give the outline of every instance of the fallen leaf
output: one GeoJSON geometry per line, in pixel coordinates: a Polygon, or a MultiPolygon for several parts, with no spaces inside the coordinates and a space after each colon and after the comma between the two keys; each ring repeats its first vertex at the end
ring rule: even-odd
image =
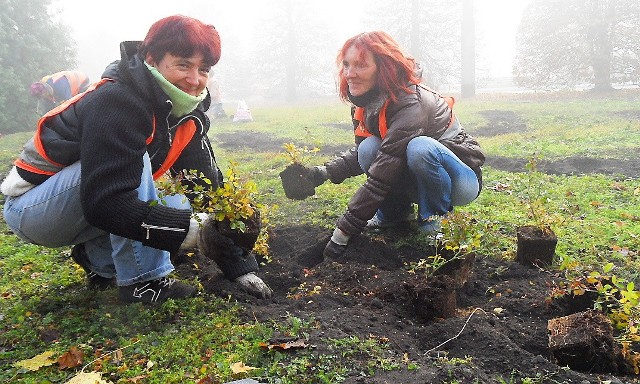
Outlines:
{"type": "Polygon", "coordinates": [[[247,366],[242,362],[238,362],[231,364],[230,367],[233,373],[235,374],[248,372],[252,370],[258,369],[259,368],[248,366],[247,366]]]}
{"type": "Polygon", "coordinates": [[[305,348],[308,346],[303,339],[295,339],[291,340],[286,341],[282,340],[270,340],[268,344],[263,342],[259,344],[260,347],[270,349],[268,350],[275,349],[286,350],[294,348],[305,348]]]}
{"type": "Polygon", "coordinates": [[[139,382],[143,382],[143,380],[147,378],[147,375],[140,375],[126,379],[126,381],[130,382],[135,384],[139,382]]]}
{"type": "Polygon", "coordinates": [[[213,384],[217,383],[217,381],[213,381],[215,380],[210,376],[208,375],[200,379],[197,383],[198,384],[213,384]]]}
{"type": "Polygon", "coordinates": [[[102,380],[101,373],[97,372],[91,372],[87,373],[81,372],[75,376],[64,384],[111,384],[111,382],[102,380]]]}
{"type": "Polygon", "coordinates": [[[58,358],[57,362],[60,369],[75,368],[82,364],[84,356],[84,353],[76,347],[74,346],[64,353],[58,358]]]}
{"type": "Polygon", "coordinates": [[[22,368],[26,369],[30,371],[38,371],[41,367],[53,365],[56,361],[50,358],[55,353],[52,351],[46,351],[36,356],[32,357],[34,358],[19,361],[14,363],[14,366],[18,368],[22,368]]]}

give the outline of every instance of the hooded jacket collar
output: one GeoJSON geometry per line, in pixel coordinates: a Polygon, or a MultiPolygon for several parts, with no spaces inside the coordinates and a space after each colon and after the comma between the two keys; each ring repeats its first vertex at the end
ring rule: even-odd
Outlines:
{"type": "MultiPolygon", "coordinates": [[[[168,115],[172,107],[172,104],[167,94],[161,88],[145,64],[143,59],[138,54],[138,49],[141,43],[140,41],[125,41],[120,44],[121,59],[113,62],[103,71],[102,78],[107,77],[127,84],[133,88],[136,93],[157,107],[162,105],[162,111],[168,115]]],[[[204,111],[208,109],[211,103],[210,95],[207,95],[197,108],[204,111]]]]}

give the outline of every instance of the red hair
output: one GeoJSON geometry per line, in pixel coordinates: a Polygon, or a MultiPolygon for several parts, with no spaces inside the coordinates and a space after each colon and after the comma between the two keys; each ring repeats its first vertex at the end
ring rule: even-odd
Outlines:
{"type": "Polygon", "coordinates": [[[376,86],[384,93],[389,94],[393,101],[397,100],[395,94],[398,90],[402,90],[408,93],[412,92],[407,85],[412,84],[416,84],[420,83],[420,78],[416,71],[416,67],[415,60],[404,53],[397,42],[389,35],[382,31],[374,31],[359,34],[347,40],[337,55],[336,62],[339,69],[338,73],[339,79],[339,97],[344,101],[348,101],[348,85],[344,73],[343,61],[347,50],[353,46],[361,51],[360,54],[363,55],[365,50],[372,53],[377,67],[377,82],[376,86]]]}
{"type": "Polygon", "coordinates": [[[156,62],[162,60],[166,53],[181,57],[190,57],[199,52],[203,55],[206,63],[212,66],[219,61],[221,53],[221,44],[219,34],[213,25],[208,25],[194,18],[181,15],[174,15],[159,20],[152,24],[144,40],[140,46],[138,52],[144,60],[149,53],[156,62]]]}

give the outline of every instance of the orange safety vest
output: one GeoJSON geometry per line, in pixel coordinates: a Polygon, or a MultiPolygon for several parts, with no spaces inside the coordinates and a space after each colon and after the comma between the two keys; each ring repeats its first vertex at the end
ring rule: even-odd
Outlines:
{"type": "Polygon", "coordinates": [[[49,100],[55,103],[64,101],[59,97],[66,98],[60,94],[61,90],[57,83],[63,79],[66,79],[69,87],[69,95],[72,97],[86,90],[89,84],[89,79],[87,75],[79,71],[62,71],[44,77],[39,81],[44,85],[47,90],[47,94],[46,95],[49,100]]]}
{"type": "MultiPolygon", "coordinates": [[[[366,126],[364,113],[365,109],[362,107],[356,107],[354,113],[354,119],[358,121],[358,125],[355,129],[354,132],[356,136],[364,137],[368,137],[373,135],[366,126]]],[[[386,115],[386,110],[391,99],[387,99],[383,105],[379,113],[378,128],[381,138],[384,139],[387,133],[388,129],[386,115]]],[[[451,126],[455,120],[455,115],[453,111],[453,106],[456,98],[448,96],[443,96],[427,87],[422,87],[444,99],[452,112],[447,127],[451,126]]]]}
{"type": "MultiPolygon", "coordinates": [[[[190,119],[178,127],[172,141],[171,146],[163,163],[157,171],[152,174],[155,181],[170,169],[196,133],[197,129],[195,122],[190,119]]],[[[104,78],[93,84],[83,93],[78,94],[48,112],[38,121],[37,130],[34,136],[34,146],[39,156],[40,156],[49,163],[61,169],[69,165],[56,162],[49,157],[42,142],[41,133],[44,123],[48,120],[65,110],[71,105],[77,102],[80,98],[113,79],[104,78]]],[[[38,168],[19,158],[13,163],[18,167],[33,173],[50,176],[56,173],[38,168]]],[[[154,113],[152,123],[152,133],[146,140],[147,146],[151,143],[154,137],[156,129],[156,118],[154,113]]]]}

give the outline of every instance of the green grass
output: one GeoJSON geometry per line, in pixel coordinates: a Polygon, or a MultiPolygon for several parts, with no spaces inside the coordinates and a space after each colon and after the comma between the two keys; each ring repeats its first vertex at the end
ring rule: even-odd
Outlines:
{"type": "MultiPolygon", "coordinates": [[[[68,258],[68,248],[48,249],[24,243],[11,234],[4,223],[0,221],[0,382],[48,383],[67,381],[77,370],[61,370],[55,365],[32,371],[16,368],[14,363],[51,350],[56,357],[76,346],[85,353],[84,363],[97,359],[90,368],[104,373],[103,378],[114,381],[144,377],[144,383],[173,383],[196,382],[207,375],[213,382],[237,380],[229,366],[236,362],[260,368],[249,375],[267,381],[279,377],[282,383],[341,383],[349,371],[373,372],[383,369],[403,369],[385,353],[385,344],[378,340],[362,340],[351,337],[329,341],[335,349],[333,354],[319,355],[309,351],[293,354],[262,350],[257,346],[277,331],[304,337],[316,324],[289,317],[266,324],[242,321],[236,304],[223,299],[197,298],[150,308],[136,305],[120,306],[110,293],[89,293],[83,287],[83,272],[68,258]],[[350,364],[343,364],[350,355],[359,356],[350,364]],[[110,353],[121,348],[122,354],[110,353]]],[[[637,110],[638,94],[633,101],[627,94],[619,98],[610,95],[597,99],[568,96],[564,98],[481,98],[457,101],[456,110],[462,122],[473,130],[481,129],[487,123],[481,112],[489,109],[513,111],[527,123],[527,131],[480,138],[488,156],[528,158],[537,153],[542,159],[555,160],[571,156],[587,156],[631,159],[636,157],[640,146],[640,121],[623,117],[623,111],[637,110]]],[[[559,238],[556,267],[564,269],[567,274],[600,269],[606,262],[614,262],[617,274],[638,283],[640,239],[640,180],[610,176],[545,176],[543,186],[547,212],[557,212],[554,228],[559,238]]],[[[298,217],[299,222],[331,228],[364,178],[354,178],[340,185],[328,183],[317,188],[317,195],[302,202],[285,199],[277,174],[288,164],[282,151],[262,152],[216,148],[216,156],[224,169],[230,160],[238,161],[237,172],[258,183],[261,202],[273,207],[271,225],[291,224],[291,217],[298,217]]],[[[534,188],[525,172],[507,172],[484,167],[485,188],[477,200],[459,210],[471,213],[478,221],[484,236],[479,252],[490,257],[513,259],[515,253],[515,226],[531,221],[524,203],[534,188]]],[[[252,109],[254,122],[239,124],[215,121],[210,135],[239,131],[255,131],[267,134],[274,140],[320,146],[353,143],[352,133],[332,125],[349,123],[349,107],[337,103],[252,109]]],[[[0,136],[0,174],[6,173],[29,133],[0,136]]],[[[316,156],[309,159],[311,165],[323,163],[328,157],[316,156]]]]}

